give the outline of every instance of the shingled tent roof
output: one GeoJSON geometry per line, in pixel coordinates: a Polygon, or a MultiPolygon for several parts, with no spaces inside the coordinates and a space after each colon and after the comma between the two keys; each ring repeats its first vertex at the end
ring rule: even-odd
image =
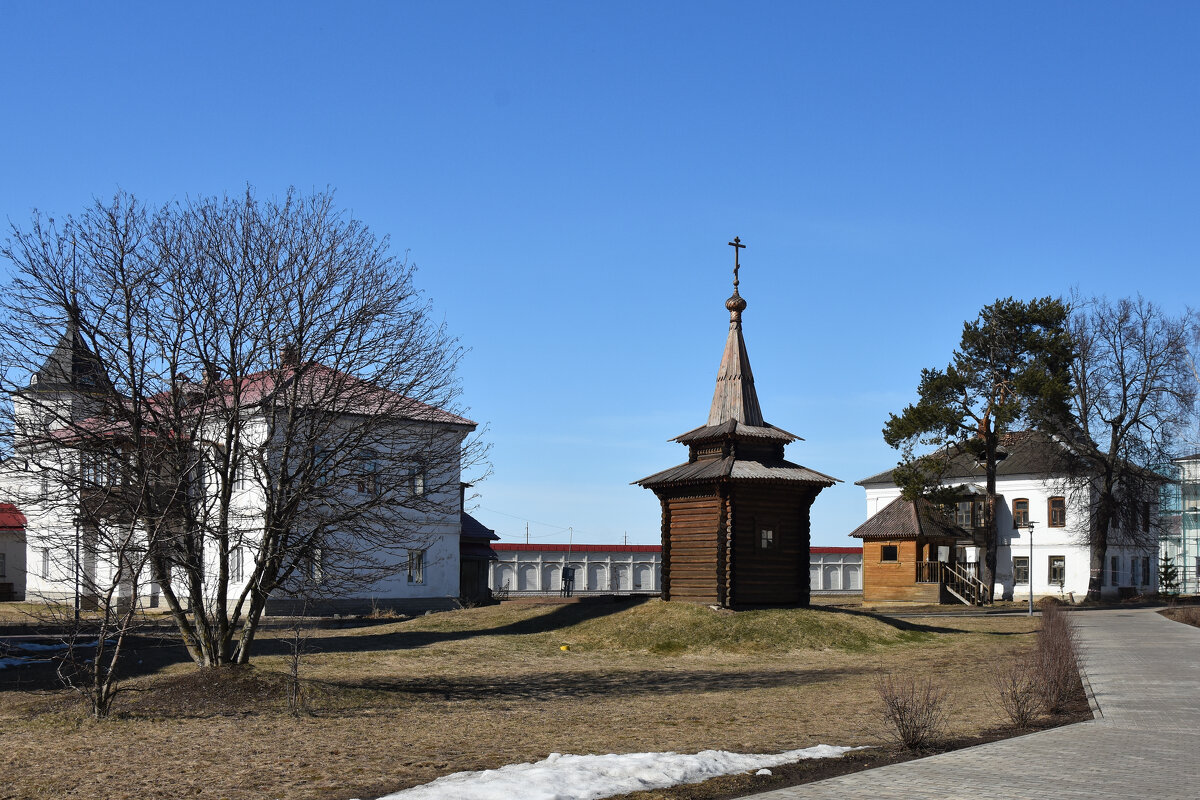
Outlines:
{"type": "MultiPolygon", "coordinates": [[[[1063,474],[1071,471],[1072,453],[1061,441],[1048,434],[1036,431],[1019,431],[1001,435],[999,439],[1000,448],[1007,455],[997,464],[997,476],[1048,474],[1063,474]]],[[[986,476],[985,469],[970,453],[956,452],[950,448],[944,448],[932,454],[933,458],[942,457],[948,460],[942,479],[946,479],[983,480],[986,476]]],[[[861,486],[876,484],[895,485],[894,468],[860,480],[855,483],[861,486]]]]}
{"type": "Polygon", "coordinates": [[[717,425],[703,425],[670,440],[685,444],[711,439],[717,439],[729,436],[754,439],[777,440],[787,443],[804,440],[802,438],[765,422],[760,425],[752,426],[731,418],[717,425]]]}
{"type": "Polygon", "coordinates": [[[775,480],[819,484],[827,487],[839,482],[837,479],[800,465],[782,459],[768,462],[739,459],[730,456],[725,458],[700,460],[679,465],[634,482],[639,485],[646,486],[669,483],[708,482],[721,479],[775,480]]]}
{"type": "Polygon", "coordinates": [[[971,534],[951,521],[944,513],[928,500],[923,498],[913,501],[898,497],[848,535],[865,540],[873,539],[951,538],[971,542],[971,534]]]}
{"type": "MultiPolygon", "coordinates": [[[[742,331],[742,312],[748,307],[745,299],[740,296],[735,273],[734,292],[724,304],[730,315],[729,330],[719,369],[707,423],[671,440],[691,446],[694,459],[696,445],[706,441],[729,440],[753,440],[778,442],[786,445],[802,438],[763,421],[742,331]]],[[[725,457],[693,460],[633,482],[647,488],[660,484],[703,482],[728,479],[770,480],[816,484],[827,488],[840,480],[780,458],[725,457]]]]}
{"type": "Polygon", "coordinates": [[[36,391],[59,390],[63,389],[76,390],[107,385],[107,378],[97,356],[87,347],[79,333],[77,323],[73,319],[68,322],[67,328],[38,370],[31,375],[30,387],[36,391]]]}

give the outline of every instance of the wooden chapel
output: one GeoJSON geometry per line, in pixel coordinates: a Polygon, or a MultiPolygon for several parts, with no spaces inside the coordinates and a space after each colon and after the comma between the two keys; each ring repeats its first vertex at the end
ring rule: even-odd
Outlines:
{"type": "Polygon", "coordinates": [[[738,291],[739,250],[745,247],[737,237],[729,244],[735,248],[734,291],[724,305],[730,314],[729,330],[707,423],[672,439],[689,447],[688,462],[634,482],[655,492],[662,508],[662,599],[732,607],[809,604],[810,507],[819,493],[839,480],[785,460],[785,446],[801,438],[763,421],[742,331],[742,314],[748,305],[738,291]]]}

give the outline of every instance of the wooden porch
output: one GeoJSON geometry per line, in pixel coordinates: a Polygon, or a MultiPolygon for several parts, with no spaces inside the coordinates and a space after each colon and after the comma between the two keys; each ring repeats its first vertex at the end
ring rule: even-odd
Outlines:
{"type": "Polygon", "coordinates": [[[979,577],[979,563],[973,562],[917,561],[915,582],[919,584],[937,584],[939,588],[940,602],[947,602],[950,598],[967,605],[983,605],[988,599],[986,588],[979,577]]]}

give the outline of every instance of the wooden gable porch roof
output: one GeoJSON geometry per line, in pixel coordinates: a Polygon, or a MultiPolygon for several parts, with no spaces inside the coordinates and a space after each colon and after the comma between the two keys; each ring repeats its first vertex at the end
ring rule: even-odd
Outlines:
{"type": "Polygon", "coordinates": [[[935,538],[949,538],[972,544],[971,534],[953,522],[932,503],[924,497],[912,502],[898,497],[848,535],[865,540],[935,538]]]}

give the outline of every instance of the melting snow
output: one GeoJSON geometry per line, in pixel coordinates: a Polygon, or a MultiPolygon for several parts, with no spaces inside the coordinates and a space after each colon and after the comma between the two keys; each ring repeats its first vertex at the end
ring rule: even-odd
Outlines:
{"type": "Polygon", "coordinates": [[[670,752],[598,755],[576,755],[553,753],[543,761],[509,765],[493,770],[454,773],[437,779],[427,784],[387,795],[379,800],[439,800],[452,797],[456,800],[509,800],[520,797],[524,800],[597,800],[619,794],[700,782],[717,776],[758,770],[806,759],[837,757],[854,748],[824,745],[773,754],[743,754],[710,749],[693,755],[670,752]]]}

